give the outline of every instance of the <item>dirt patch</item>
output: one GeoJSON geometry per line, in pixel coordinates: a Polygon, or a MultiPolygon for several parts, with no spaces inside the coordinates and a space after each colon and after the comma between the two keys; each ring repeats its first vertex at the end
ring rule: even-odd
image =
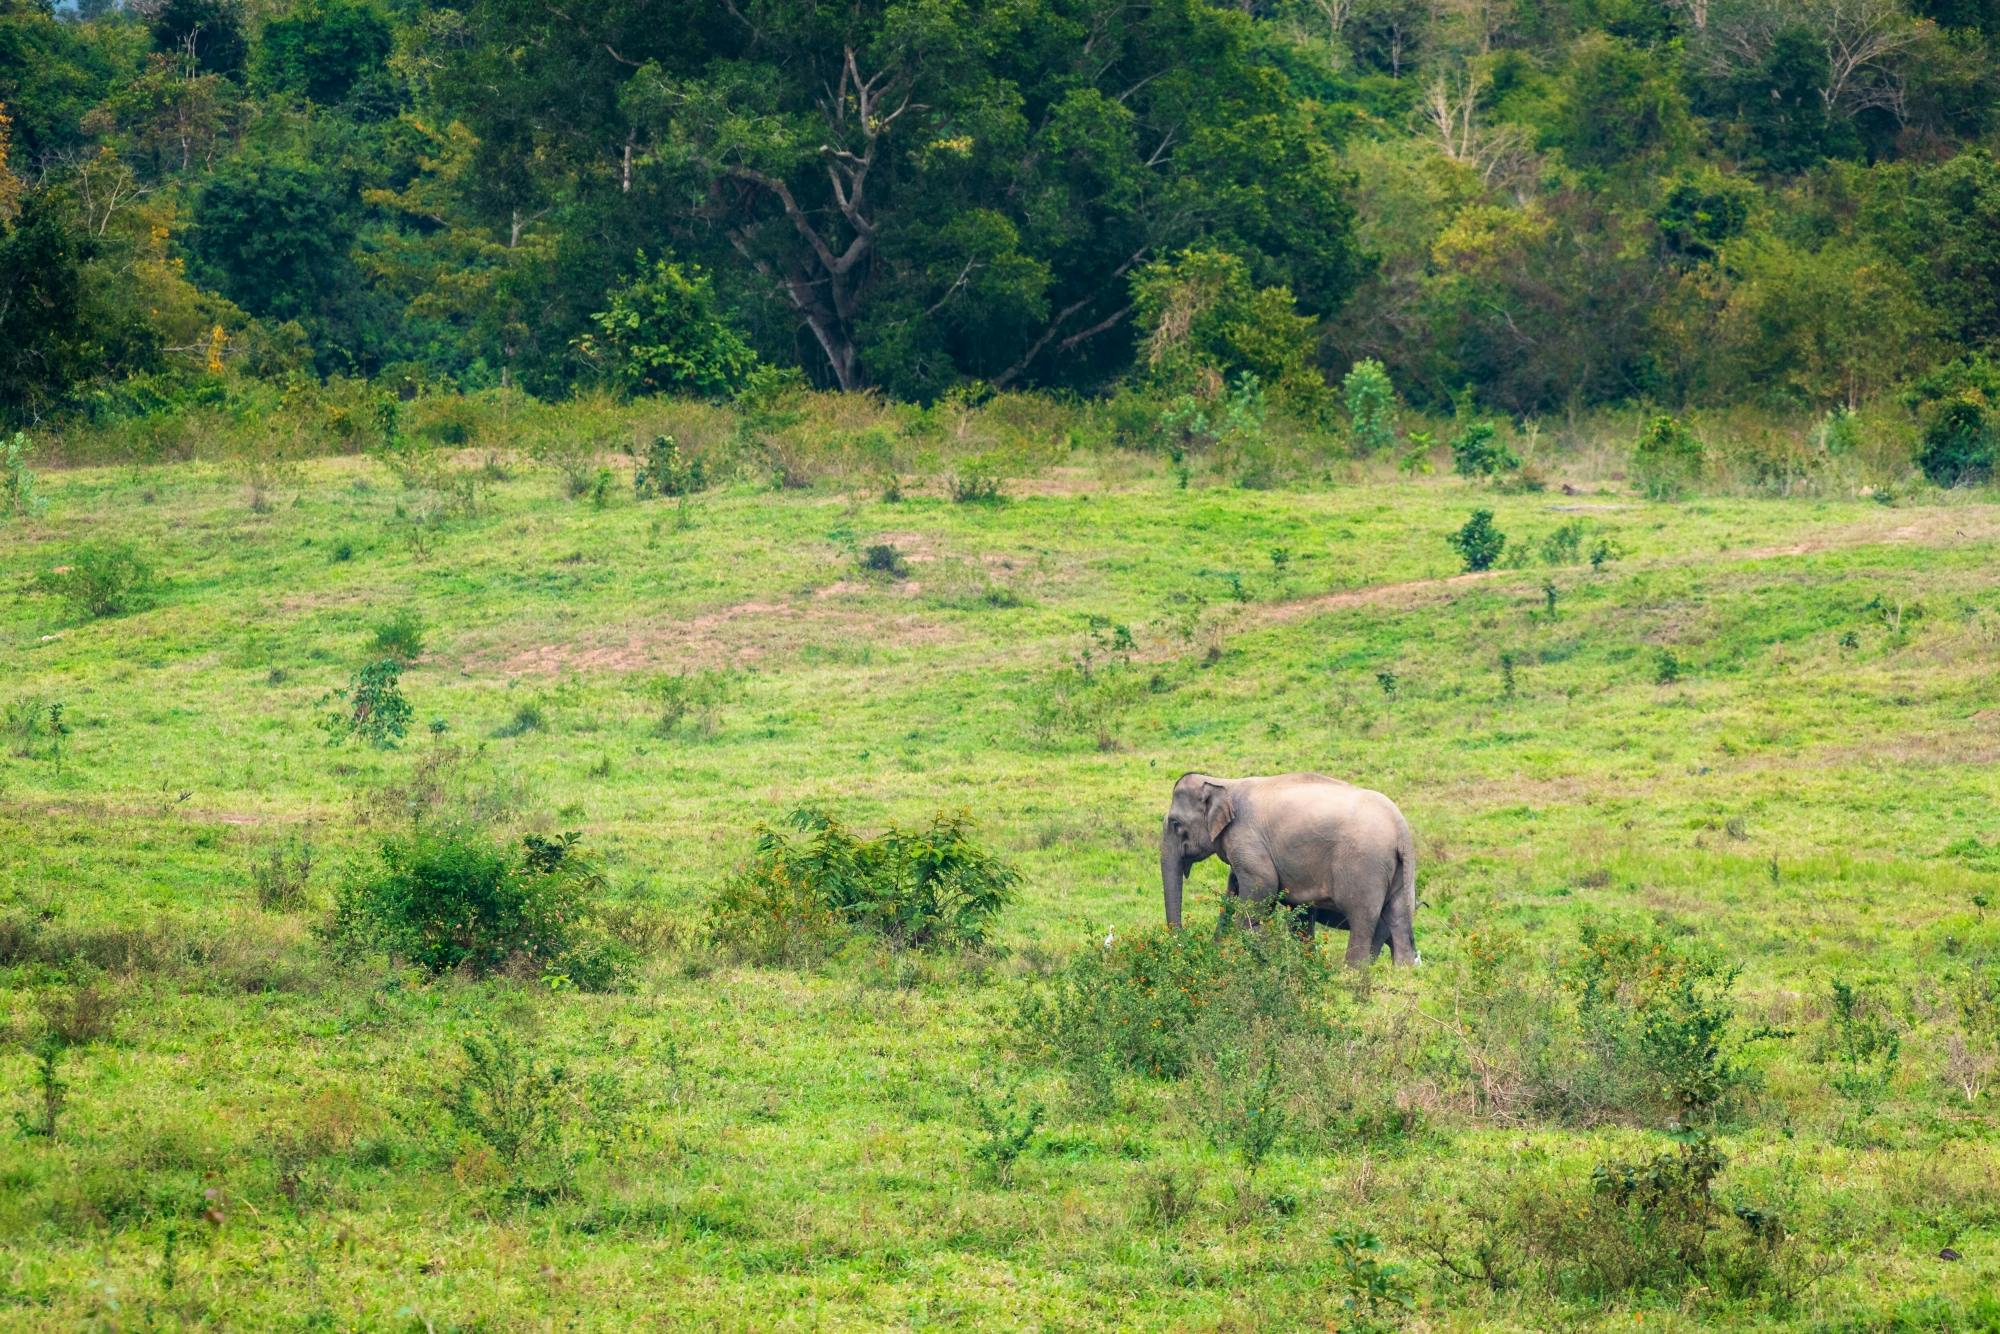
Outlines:
{"type": "MultiPolygon", "coordinates": [[[[951,628],[913,613],[886,614],[819,595],[831,590],[820,590],[808,604],[747,601],[683,619],[661,617],[591,628],[572,640],[521,647],[495,646],[470,653],[464,663],[468,671],[495,670],[507,677],[559,675],[566,672],[625,673],[645,670],[680,671],[749,665],[796,654],[805,649],[858,645],[881,648],[937,644],[952,638],[951,628]]],[[[914,583],[907,586],[909,596],[919,591],[914,583]]]]}

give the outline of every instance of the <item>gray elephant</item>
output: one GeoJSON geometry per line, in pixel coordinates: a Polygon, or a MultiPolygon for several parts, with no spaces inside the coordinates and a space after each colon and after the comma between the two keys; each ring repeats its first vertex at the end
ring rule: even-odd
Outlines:
{"type": "Polygon", "coordinates": [[[1310,911],[1307,920],[1348,929],[1347,964],[1366,967],[1387,943],[1396,964],[1417,962],[1411,926],[1415,905],[1415,856],[1410,826],[1393,802],[1379,793],[1311,772],[1227,780],[1190,772],[1177,781],[1161,834],[1160,863],[1167,923],[1181,926],[1182,891],[1188,868],[1209,856],[1219,856],[1230,868],[1225,918],[1237,899],[1260,904],[1275,900],[1310,911]]]}

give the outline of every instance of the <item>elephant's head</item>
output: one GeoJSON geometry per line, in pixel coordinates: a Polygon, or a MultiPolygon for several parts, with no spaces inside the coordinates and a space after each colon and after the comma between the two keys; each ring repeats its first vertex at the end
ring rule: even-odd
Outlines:
{"type": "Polygon", "coordinates": [[[1197,862],[1217,853],[1221,836],[1233,817],[1228,783],[1193,772],[1178,780],[1161,833],[1160,860],[1166,918],[1170,928],[1181,926],[1183,884],[1188,869],[1197,862]]]}

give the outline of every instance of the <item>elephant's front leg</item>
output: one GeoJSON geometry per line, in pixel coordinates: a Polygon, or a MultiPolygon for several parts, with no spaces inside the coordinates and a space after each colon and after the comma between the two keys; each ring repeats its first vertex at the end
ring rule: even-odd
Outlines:
{"type": "Polygon", "coordinates": [[[1260,911],[1252,916],[1253,923],[1260,920],[1261,911],[1278,899],[1282,891],[1276,868],[1268,856],[1255,849],[1236,847],[1228,881],[1228,898],[1225,902],[1225,911],[1242,911],[1246,906],[1260,911]]]}

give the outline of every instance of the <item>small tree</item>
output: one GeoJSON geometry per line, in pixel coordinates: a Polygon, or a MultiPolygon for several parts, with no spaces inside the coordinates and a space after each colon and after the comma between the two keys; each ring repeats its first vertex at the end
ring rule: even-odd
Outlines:
{"type": "Polygon", "coordinates": [[[17,432],[0,442],[0,519],[9,516],[30,516],[41,513],[46,504],[37,487],[35,475],[29,466],[33,448],[26,433],[17,432]]]}
{"type": "Polygon", "coordinates": [[[321,725],[335,742],[355,735],[382,749],[391,748],[404,736],[414,711],[398,686],[404,663],[395,658],[384,658],[360,668],[346,689],[331,692],[319,702],[341,701],[343,705],[321,718],[321,725]]]}
{"type": "Polygon", "coordinates": [[[1989,480],[2000,460],[2000,421],[1975,395],[1968,394],[1934,404],[1926,416],[1918,462],[1926,478],[1940,487],[1950,487],[1989,480]]]}
{"type": "Polygon", "coordinates": [[[720,313],[710,278],[697,267],[661,260],[609,294],[609,307],[591,317],[599,332],[579,340],[579,350],[603,361],[613,376],[629,393],[688,393],[708,398],[729,398],[747,385],[758,365],[754,350],[720,313]]]}
{"type": "Polygon", "coordinates": [[[1506,539],[1493,523],[1493,515],[1490,510],[1480,509],[1472,512],[1467,522],[1462,528],[1447,536],[1447,542],[1461,555],[1466,572],[1486,571],[1496,562],[1504,549],[1506,539]]]}
{"type": "Polygon", "coordinates": [[[1498,439],[1497,430],[1490,421],[1475,420],[1468,423],[1450,442],[1455,472],[1464,477],[1489,477],[1521,468],[1520,460],[1506,444],[1498,439]]]}
{"type": "Polygon", "coordinates": [[[1356,452],[1364,454],[1372,454],[1389,448],[1394,442],[1396,425],[1396,395],[1392,380],[1381,362],[1364,358],[1355,364],[1341,382],[1356,452]]]}

